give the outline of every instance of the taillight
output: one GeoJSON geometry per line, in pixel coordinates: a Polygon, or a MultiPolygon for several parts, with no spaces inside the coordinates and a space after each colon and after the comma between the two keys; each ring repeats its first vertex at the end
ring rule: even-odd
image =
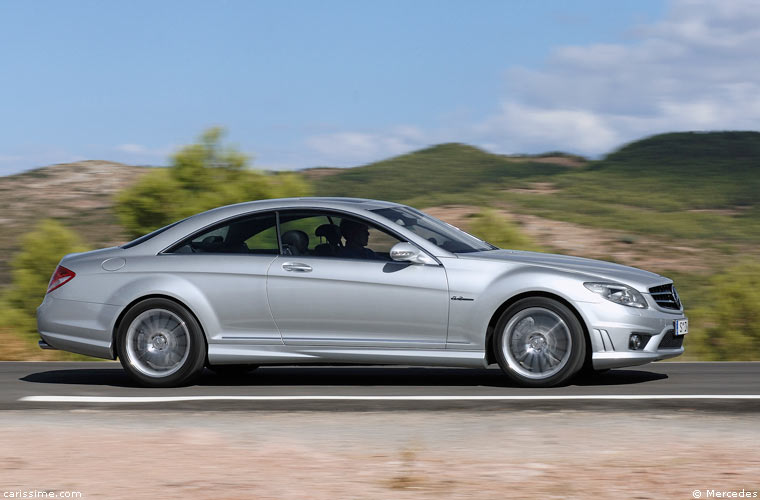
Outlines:
{"type": "Polygon", "coordinates": [[[68,282],[76,276],[74,272],[69,269],[62,266],[58,266],[51,278],[48,289],[46,293],[49,293],[54,290],[60,287],[68,282]]]}

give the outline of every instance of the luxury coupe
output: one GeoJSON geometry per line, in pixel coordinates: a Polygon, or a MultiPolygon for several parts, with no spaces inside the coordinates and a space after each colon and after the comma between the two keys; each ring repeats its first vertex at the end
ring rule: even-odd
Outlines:
{"type": "Polygon", "coordinates": [[[637,365],[680,355],[688,323],[672,280],[653,273],[608,262],[566,256],[501,249],[413,208],[390,202],[350,198],[298,198],[248,202],[214,209],[174,223],[121,246],[64,256],[53,275],[46,295],[37,312],[40,346],[109,359],[119,359],[127,373],[139,384],[156,387],[190,384],[206,367],[225,375],[243,374],[259,366],[324,363],[427,365],[482,368],[495,363],[517,384],[541,388],[566,383],[579,372],[637,365]]]}

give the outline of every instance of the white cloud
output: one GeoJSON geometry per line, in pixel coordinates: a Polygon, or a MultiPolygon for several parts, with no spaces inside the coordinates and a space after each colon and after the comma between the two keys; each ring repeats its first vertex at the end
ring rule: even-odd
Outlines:
{"type": "Polygon", "coordinates": [[[600,116],[590,111],[579,109],[545,108],[528,106],[512,101],[505,101],[497,114],[489,118],[477,126],[478,136],[487,137],[493,149],[501,149],[508,152],[539,151],[562,149],[579,149],[584,151],[599,148],[608,149],[618,144],[622,140],[609,124],[609,117],[600,116]],[[550,137],[552,146],[546,141],[550,137]]]}
{"type": "Polygon", "coordinates": [[[123,144],[116,147],[115,149],[118,151],[131,154],[144,154],[149,151],[147,147],[137,144],[123,144]]]}
{"type": "Polygon", "coordinates": [[[561,47],[555,50],[545,67],[539,70],[513,69],[507,72],[511,91],[495,113],[477,127],[478,132],[489,137],[489,141],[516,150],[563,149],[589,154],[600,154],[621,143],[656,133],[677,130],[757,129],[760,122],[760,62],[756,47],[760,46],[760,3],[748,1],[736,2],[715,2],[687,0],[674,2],[665,18],[656,24],[636,28],[633,43],[561,47]]]}
{"type": "MultiPolygon", "coordinates": [[[[114,147],[113,150],[116,154],[115,160],[129,164],[146,164],[153,165],[166,163],[167,159],[176,151],[177,147],[173,145],[152,148],[144,145],[132,143],[126,143],[114,147]]],[[[111,157],[112,153],[108,155],[111,157]]]]}
{"type": "Polygon", "coordinates": [[[330,133],[311,136],[306,139],[306,145],[317,154],[319,164],[342,166],[360,164],[407,152],[411,150],[426,146],[425,133],[413,126],[399,126],[385,133],[347,132],[330,133]]]}
{"type": "Polygon", "coordinates": [[[369,133],[344,132],[308,138],[307,144],[314,151],[324,155],[336,165],[370,161],[412,150],[432,143],[454,141],[485,145],[491,150],[504,153],[531,153],[558,149],[590,155],[603,154],[626,142],[657,133],[684,130],[743,130],[760,128],[760,1],[752,0],[715,1],[707,0],[675,0],[664,18],[652,24],[633,27],[627,42],[558,47],[538,69],[506,68],[507,91],[488,116],[460,123],[456,126],[423,131],[411,126],[408,134],[401,129],[369,133]]]}

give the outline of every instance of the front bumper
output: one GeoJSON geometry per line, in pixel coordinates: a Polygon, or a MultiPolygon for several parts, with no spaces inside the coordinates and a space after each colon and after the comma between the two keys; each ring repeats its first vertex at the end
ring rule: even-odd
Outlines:
{"type": "Polygon", "coordinates": [[[674,321],[685,318],[683,311],[665,311],[651,304],[647,310],[636,309],[607,301],[582,304],[581,313],[588,327],[592,350],[592,367],[597,370],[640,365],[681,355],[685,351],[680,342],[673,342],[674,321]],[[628,347],[631,334],[650,336],[643,348],[635,350],[628,347]]]}

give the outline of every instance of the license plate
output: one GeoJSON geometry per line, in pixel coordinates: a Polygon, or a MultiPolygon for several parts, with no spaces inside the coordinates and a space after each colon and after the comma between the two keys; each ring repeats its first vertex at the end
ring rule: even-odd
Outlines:
{"type": "Polygon", "coordinates": [[[687,335],[688,331],[688,319],[680,319],[674,321],[674,334],[677,336],[687,335]]]}

